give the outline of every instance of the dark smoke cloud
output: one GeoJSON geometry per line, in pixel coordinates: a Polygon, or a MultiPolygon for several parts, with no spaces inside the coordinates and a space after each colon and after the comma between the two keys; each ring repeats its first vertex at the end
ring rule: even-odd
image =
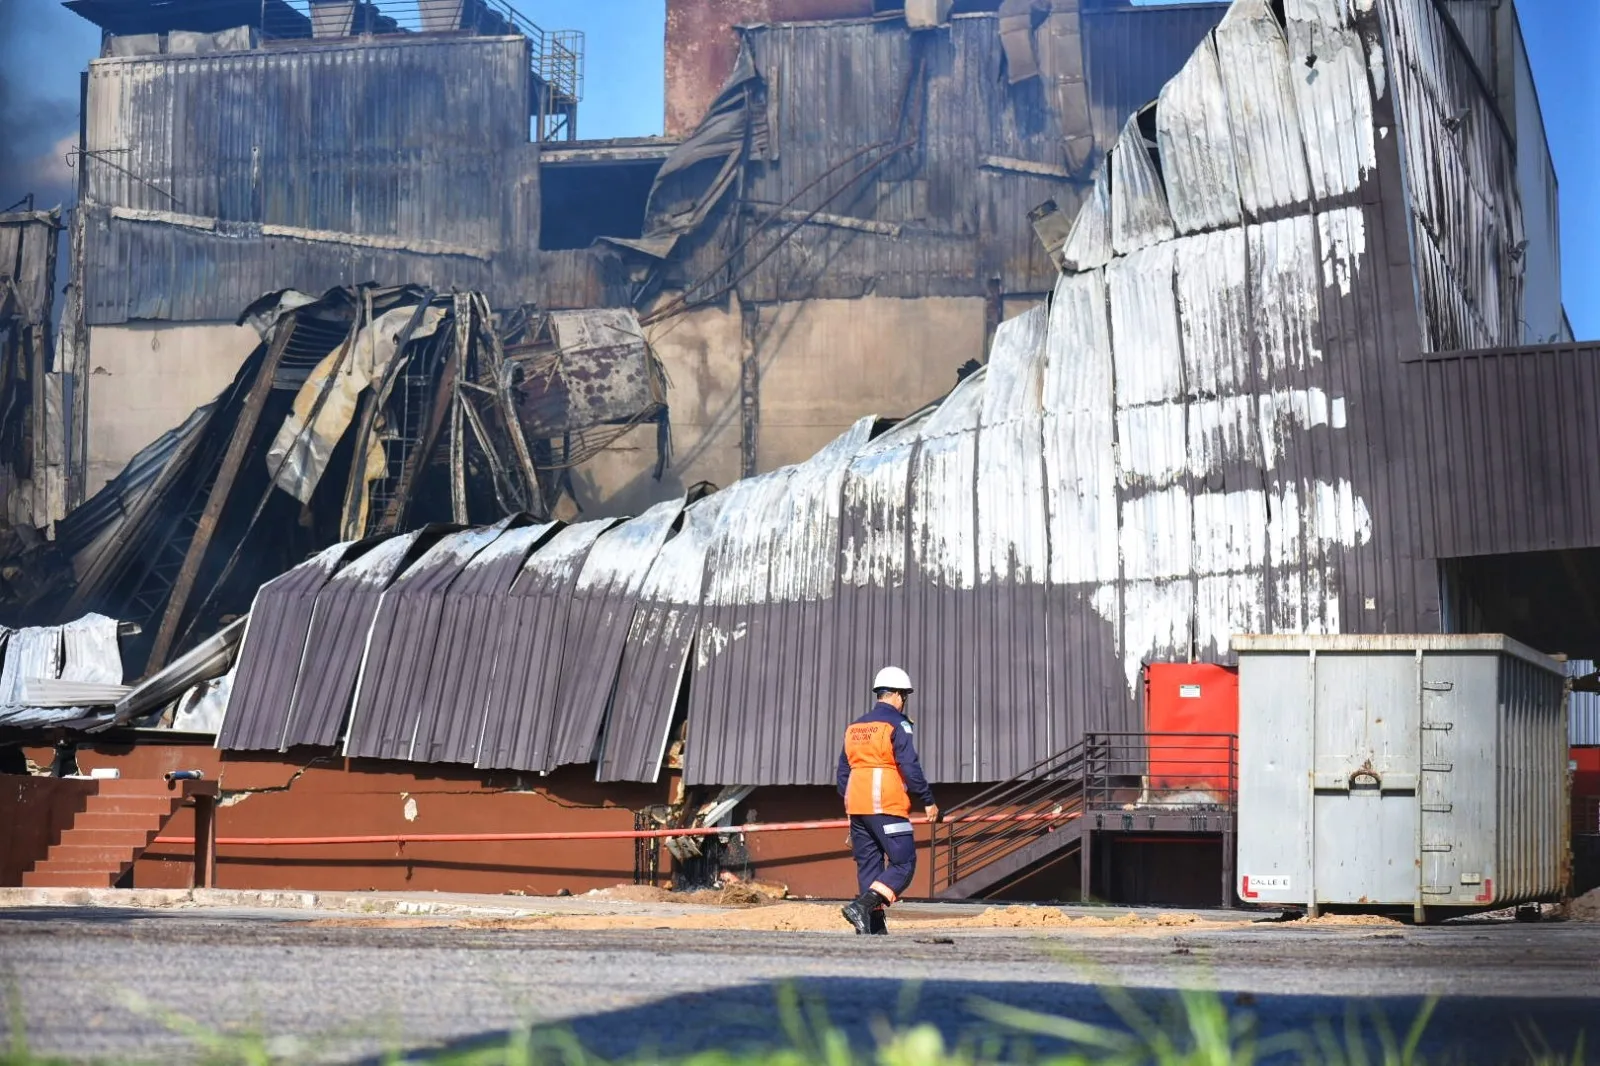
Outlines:
{"type": "Polygon", "coordinates": [[[75,199],[75,172],[66,166],[65,152],[76,143],[79,110],[75,75],[96,52],[99,31],[59,5],[59,0],[0,0],[0,210],[33,192],[38,207],[70,206],[75,199]]]}

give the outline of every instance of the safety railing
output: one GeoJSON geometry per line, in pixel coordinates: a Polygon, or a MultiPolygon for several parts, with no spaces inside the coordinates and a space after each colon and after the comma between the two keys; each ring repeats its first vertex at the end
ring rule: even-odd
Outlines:
{"type": "Polygon", "coordinates": [[[987,789],[963,803],[943,811],[943,820],[932,827],[929,864],[930,896],[1027,845],[1043,834],[1082,814],[1084,795],[1084,745],[1080,743],[1031,767],[1010,780],[987,789]]]}
{"type": "Polygon", "coordinates": [[[1187,811],[1205,810],[1234,811],[1238,789],[1237,738],[1233,733],[1089,733],[1084,741],[1085,801],[1088,810],[1187,811]]]}
{"type": "Polygon", "coordinates": [[[1600,796],[1575,796],[1572,803],[1572,834],[1577,835],[1591,836],[1600,835],[1600,796]]]}
{"type": "Polygon", "coordinates": [[[260,0],[259,33],[266,40],[338,39],[347,37],[410,34],[468,33],[484,36],[522,35],[530,41],[533,73],[548,86],[557,105],[576,104],[583,96],[583,33],[576,31],[545,31],[504,0],[260,0]]]}

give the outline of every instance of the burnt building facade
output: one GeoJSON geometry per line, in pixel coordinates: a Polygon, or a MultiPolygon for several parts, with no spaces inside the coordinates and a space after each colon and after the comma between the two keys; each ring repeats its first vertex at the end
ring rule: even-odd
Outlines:
{"type": "Polygon", "coordinates": [[[658,479],[656,435],[646,426],[575,470],[573,485],[583,509],[600,514],[634,510],[703,480],[719,484],[803,458],[869,407],[898,416],[946,390],[1006,314],[1044,297],[1054,268],[1027,215],[1050,201],[1062,219],[1075,209],[1124,112],[1152,94],[1220,15],[1222,6],[1033,10],[1019,46],[992,5],[959,5],[950,19],[920,29],[902,13],[778,5],[750,12],[706,4],[704,35],[684,37],[685,4],[668,11],[669,110],[685,106],[677,83],[723,69],[687,59],[702,46],[730,54],[721,101],[702,136],[591,142],[541,137],[551,93],[572,103],[562,133],[575,127],[578,89],[543,30],[515,20],[489,26],[295,24],[270,4],[253,24],[228,28],[159,10],[82,2],[74,8],[107,29],[105,50],[87,71],[76,264],[63,352],[78,388],[70,408],[73,500],[90,496],[141,449],[225,388],[257,339],[236,323],[241,310],[265,292],[376,282],[484,292],[497,308],[637,307],[669,375],[675,461],[658,479]],[[717,139],[736,125],[748,144],[717,139]]]}
{"type": "MultiPolygon", "coordinates": [[[[1516,181],[1516,144],[1445,9],[1429,0],[1236,0],[1150,102],[1130,109],[1060,243],[1049,301],[1005,318],[982,365],[939,401],[894,424],[863,414],[804,460],[741,479],[698,503],[666,503],[616,526],[577,525],[511,543],[526,557],[499,578],[499,598],[583,617],[597,595],[613,638],[541,639],[545,671],[536,687],[490,683],[466,706],[414,702],[394,722],[362,720],[367,673],[382,691],[398,662],[429,660],[428,648],[454,648],[449,668],[490,677],[524,667],[511,648],[457,644],[459,633],[351,638],[347,658],[361,658],[345,754],[427,760],[418,740],[443,731],[480,739],[451,747],[450,762],[544,773],[594,760],[604,775],[652,780],[681,729],[684,780],[696,785],[818,785],[829,781],[838,733],[876,663],[906,665],[930,696],[918,719],[932,779],[953,784],[1006,780],[1093,731],[1140,729],[1140,684],[1145,663],[1228,660],[1232,635],[1249,632],[1429,633],[1471,624],[1516,629],[1455,554],[1526,551],[1538,536],[1516,524],[1486,523],[1490,496],[1441,473],[1458,461],[1435,428],[1459,432],[1486,374],[1585,382],[1581,349],[1538,354],[1518,347],[1528,326],[1527,284],[1522,267],[1532,243],[1516,181]],[[612,678],[609,699],[597,700],[590,679],[612,678]]],[[[719,192],[710,122],[679,148],[704,165],[699,186],[658,180],[642,242],[669,264],[699,254],[695,243],[748,198],[719,192]],[[703,215],[681,233],[657,220],[703,215]]],[[[485,592],[473,572],[505,532],[450,534],[394,580],[450,616],[455,597],[485,592]]],[[[935,243],[910,235],[910,222],[816,223],[827,204],[806,203],[802,225],[849,231],[818,285],[842,285],[935,243]],[[906,227],[899,242],[855,245],[868,223],[906,227]]],[[[239,692],[221,743],[246,749],[271,748],[281,701],[239,692]]],[[[1529,486],[1521,508],[1549,515],[1566,548],[1600,545],[1580,497],[1562,507],[1563,493],[1529,486]]],[[[1508,433],[1492,449],[1507,472],[1537,457],[1571,465],[1583,435],[1508,433]]],[[[775,129],[770,103],[740,119],[726,90],[712,113],[775,129]]],[[[796,244],[738,269],[735,285],[760,285],[761,267],[796,244]]],[[[294,639],[268,638],[285,656],[280,675],[299,661],[294,639]]],[[[1570,627],[1561,639],[1578,652],[1600,633],[1570,627]]],[[[818,299],[870,307],[867,294],[836,290],[818,299]]],[[[1530,410],[1556,394],[1533,386],[1515,390],[1530,410]]],[[[867,140],[893,149],[892,115],[867,140]]],[[[741,60],[761,70],[761,32],[741,60]]],[[[906,295],[909,314],[942,297],[906,295]]],[[[833,30],[875,36],[873,21],[833,30]]]]}

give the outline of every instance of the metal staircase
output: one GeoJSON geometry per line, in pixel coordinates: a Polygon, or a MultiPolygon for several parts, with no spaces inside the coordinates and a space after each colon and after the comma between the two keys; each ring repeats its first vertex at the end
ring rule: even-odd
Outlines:
{"type": "Polygon", "coordinates": [[[1098,836],[1108,833],[1219,838],[1223,849],[1223,905],[1231,901],[1233,832],[1237,786],[1237,739],[1229,734],[1169,733],[1090,733],[1077,744],[945,811],[943,821],[931,829],[930,896],[941,899],[986,898],[1055,861],[1079,856],[1080,899],[1093,899],[1097,880],[1093,845],[1098,836]]]}

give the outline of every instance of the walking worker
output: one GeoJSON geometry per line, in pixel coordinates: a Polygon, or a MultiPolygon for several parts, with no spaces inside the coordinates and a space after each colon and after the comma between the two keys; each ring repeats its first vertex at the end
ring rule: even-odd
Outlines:
{"type": "Polygon", "coordinates": [[[847,728],[837,770],[837,786],[850,820],[850,843],[857,866],[860,895],[841,910],[858,934],[887,934],[884,909],[898,900],[911,883],[916,868],[916,849],[909,815],[913,796],[922,804],[929,822],[939,821],[939,811],[921,767],[913,741],[913,726],[907,705],[914,689],[905,670],[890,666],[877,672],[872,687],[876,702],[871,710],[847,728]]]}

